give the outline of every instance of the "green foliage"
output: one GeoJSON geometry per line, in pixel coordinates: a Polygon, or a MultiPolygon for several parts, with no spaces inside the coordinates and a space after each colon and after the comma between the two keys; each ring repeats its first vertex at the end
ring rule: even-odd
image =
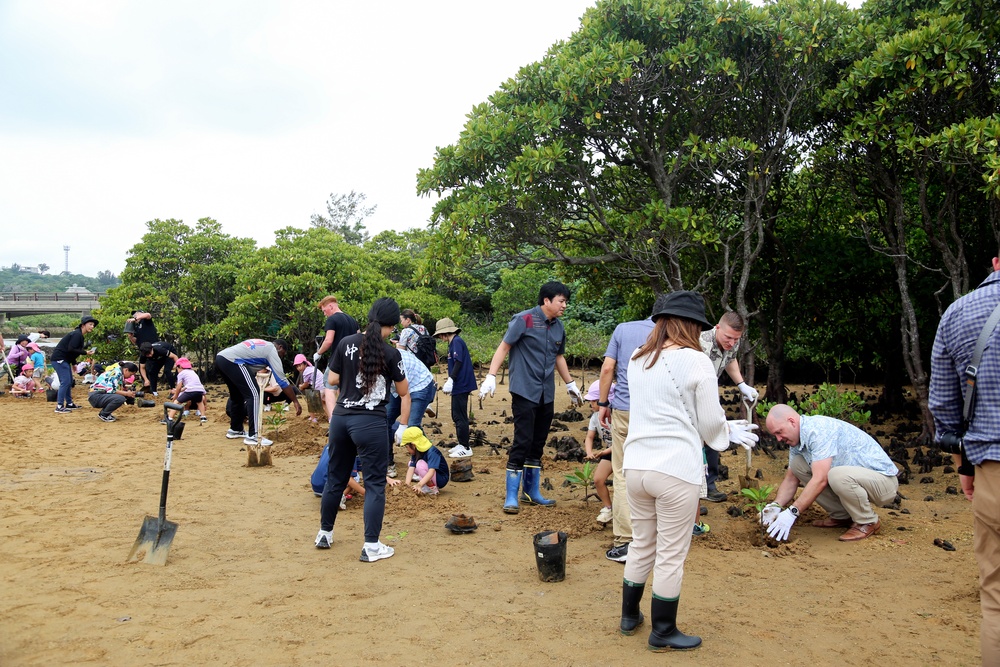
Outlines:
{"type": "MultiPolygon", "coordinates": [[[[871,410],[861,410],[866,405],[857,393],[849,390],[841,391],[833,384],[823,383],[816,392],[803,398],[799,403],[790,400],[787,404],[802,415],[809,416],[819,415],[832,417],[850,422],[858,425],[866,423],[870,420],[871,410]]],[[[756,411],[762,417],[766,417],[767,413],[776,403],[764,401],[757,404],[756,411]]]]}
{"type": "Polygon", "coordinates": [[[77,274],[64,274],[50,275],[38,274],[21,270],[18,266],[0,268],[0,292],[41,292],[62,293],[74,284],[96,293],[104,292],[110,286],[117,284],[117,279],[109,272],[111,278],[110,283],[101,279],[77,274]]]}
{"type": "Polygon", "coordinates": [[[596,467],[591,461],[586,461],[583,466],[575,469],[572,473],[564,475],[565,479],[575,486],[579,486],[583,487],[585,501],[589,498],[590,494],[589,490],[593,485],[593,478],[596,467]]]}
{"type": "Polygon", "coordinates": [[[368,241],[368,234],[364,226],[364,221],[375,212],[377,206],[365,207],[366,195],[352,190],[347,195],[331,193],[326,205],[327,209],[327,217],[315,213],[311,219],[311,226],[319,228],[327,229],[340,235],[344,241],[352,245],[360,247],[368,241]]]}
{"type": "Polygon", "coordinates": [[[767,485],[759,488],[745,488],[741,489],[741,494],[749,499],[758,513],[767,505],[771,494],[777,489],[772,485],[767,485]]]}
{"type": "Polygon", "coordinates": [[[283,402],[271,403],[271,412],[264,419],[265,424],[269,426],[273,435],[277,435],[281,426],[287,423],[287,417],[286,413],[288,409],[288,404],[283,402]]]}
{"type": "Polygon", "coordinates": [[[506,322],[515,314],[533,307],[537,305],[539,290],[544,283],[556,279],[550,268],[534,265],[529,265],[514,269],[500,269],[500,287],[491,295],[491,302],[493,317],[506,322]]]}

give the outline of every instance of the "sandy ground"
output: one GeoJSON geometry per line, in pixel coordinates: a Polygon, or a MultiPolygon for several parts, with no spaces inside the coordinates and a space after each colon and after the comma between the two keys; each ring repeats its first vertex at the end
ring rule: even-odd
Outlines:
{"type": "MultiPolygon", "coordinates": [[[[389,495],[383,539],[396,548],[395,558],[371,564],[358,561],[362,541],[361,500],[352,500],[339,518],[332,550],[314,549],[320,506],[307,484],[325,439],[322,426],[294,420],[277,435],[272,468],[248,468],[242,442],[225,440],[224,393],[211,393],[209,425],[189,424],[182,440],[175,444],[167,517],[180,524],[165,567],[125,561],[145,515],[157,512],[165,438],[159,409],[121,408],[117,424],[101,423],[89,405],[71,415],[54,415],[51,403],[0,398],[0,665],[387,665],[736,665],[978,665],[979,610],[969,503],[945,492],[958,478],[934,468],[931,483],[903,485],[900,511],[881,510],[883,532],[858,544],[837,542],[838,531],[808,526],[821,510],[810,510],[793,530],[793,542],[776,549],[752,545],[757,528],[751,519],[725,513],[737,500],[735,478],[743,455],[724,454],[734,479],[719,483],[732,502],[709,505],[710,535],[695,539],[687,564],[679,618],[681,630],[704,637],[701,649],[664,656],[646,651],[647,623],[633,638],[617,634],[623,565],[604,559],[613,535],[594,520],[600,505],[560,483],[577,462],[544,460],[556,508],[528,507],[515,517],[501,513],[504,458],[485,446],[475,449],[473,482],[452,484],[437,498],[419,498],[400,488],[389,495]],[[535,565],[531,536],[544,528],[569,532],[566,581],[542,584],[535,565]],[[442,527],[453,512],[471,513],[481,528],[470,535],[453,535],[442,527]],[[934,546],[935,538],[948,539],[957,549],[951,553],[934,546]]],[[[488,441],[496,442],[513,430],[502,418],[510,403],[503,387],[483,408],[471,402],[488,441]]],[[[769,483],[780,479],[787,454],[755,457],[769,483]]],[[[454,434],[450,418],[424,421],[438,441],[454,434]]],[[[568,423],[569,434],[583,442],[585,422],[568,423]]],[[[75,388],[76,402],[86,405],[83,387],[75,388]]],[[[556,411],[568,407],[561,387],[556,411]]],[[[447,416],[446,396],[438,409],[447,416]]]]}

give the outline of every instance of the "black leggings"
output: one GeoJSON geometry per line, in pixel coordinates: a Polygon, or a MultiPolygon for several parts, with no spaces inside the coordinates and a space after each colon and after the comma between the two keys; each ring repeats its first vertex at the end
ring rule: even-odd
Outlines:
{"type": "Polygon", "coordinates": [[[255,374],[244,365],[237,364],[219,355],[215,359],[216,367],[224,379],[230,394],[229,402],[230,429],[234,431],[243,431],[244,420],[248,418],[249,424],[247,432],[249,437],[255,438],[258,432],[257,415],[257,409],[260,399],[260,390],[255,378],[255,374]]]}
{"type": "Polygon", "coordinates": [[[333,530],[341,498],[353,468],[355,458],[359,456],[364,477],[364,523],[365,543],[378,543],[384,517],[386,477],[388,462],[388,453],[386,445],[387,423],[386,413],[382,411],[371,415],[332,415],[328,444],[330,458],[321,504],[321,530],[333,530]]]}

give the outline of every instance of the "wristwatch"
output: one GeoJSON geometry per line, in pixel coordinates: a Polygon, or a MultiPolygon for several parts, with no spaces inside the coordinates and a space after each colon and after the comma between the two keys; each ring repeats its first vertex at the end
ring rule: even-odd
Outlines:
{"type": "Polygon", "coordinates": [[[600,407],[610,407],[610,402],[608,401],[598,401],[597,404],[600,407]]]}
{"type": "Polygon", "coordinates": [[[799,514],[799,510],[794,505],[790,505],[788,508],[789,512],[795,517],[798,518],[799,514]]]}

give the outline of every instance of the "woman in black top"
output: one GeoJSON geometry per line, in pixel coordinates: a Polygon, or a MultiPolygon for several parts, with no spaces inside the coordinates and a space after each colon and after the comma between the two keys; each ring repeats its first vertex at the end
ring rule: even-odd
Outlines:
{"type": "Polygon", "coordinates": [[[360,457],[366,491],[364,505],[365,543],[359,560],[371,562],[393,556],[394,550],[378,541],[384,517],[386,476],[388,453],[386,438],[386,405],[390,398],[389,382],[393,382],[402,402],[397,441],[407,422],[410,409],[410,397],[400,352],[384,341],[399,321],[399,305],[391,298],[381,298],[374,303],[368,314],[368,323],[364,332],[348,336],[338,342],[328,364],[327,383],[341,388],[331,420],[328,445],[330,458],[321,504],[321,528],[315,542],[317,548],[330,548],[341,496],[347,484],[356,457],[360,457]]]}
{"type": "Polygon", "coordinates": [[[55,412],[59,414],[66,414],[79,407],[72,401],[71,390],[73,379],[72,374],[73,368],[79,356],[87,354],[85,347],[85,335],[91,332],[98,322],[94,317],[86,316],[81,319],[81,323],[71,332],[62,338],[53,351],[51,361],[58,378],[60,385],[58,389],[55,412]]]}

